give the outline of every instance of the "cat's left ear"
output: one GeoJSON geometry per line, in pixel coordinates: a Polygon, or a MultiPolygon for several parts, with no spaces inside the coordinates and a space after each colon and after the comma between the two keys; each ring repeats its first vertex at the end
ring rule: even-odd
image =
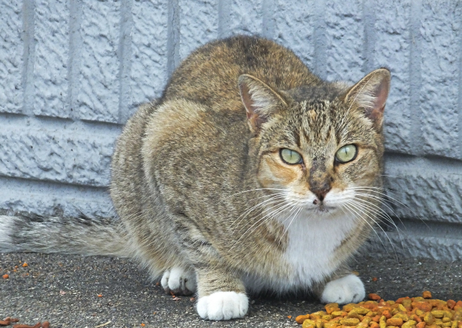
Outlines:
{"type": "Polygon", "coordinates": [[[364,112],[367,118],[371,120],[378,131],[381,131],[383,120],[383,115],[387,98],[389,93],[391,76],[389,70],[385,68],[381,68],[371,72],[349,89],[345,97],[345,103],[349,106],[351,106],[355,103],[359,107],[364,109],[364,112]]]}
{"type": "Polygon", "coordinates": [[[246,74],[240,75],[238,81],[241,99],[245,107],[249,124],[252,131],[256,134],[260,131],[262,124],[268,121],[269,117],[282,105],[288,106],[283,97],[264,82],[253,76],[246,74]]]}

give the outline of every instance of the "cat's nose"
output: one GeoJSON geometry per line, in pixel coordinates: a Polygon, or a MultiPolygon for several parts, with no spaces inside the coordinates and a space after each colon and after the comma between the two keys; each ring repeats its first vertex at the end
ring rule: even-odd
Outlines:
{"type": "Polygon", "coordinates": [[[324,160],[320,159],[316,160],[317,159],[313,160],[308,179],[309,188],[311,192],[315,194],[317,198],[313,203],[313,204],[317,205],[318,203],[323,201],[326,195],[331,189],[331,183],[333,180],[327,171],[324,160]]]}
{"type": "Polygon", "coordinates": [[[310,188],[311,192],[313,192],[317,198],[318,199],[313,202],[315,205],[318,204],[318,201],[322,202],[324,199],[326,195],[331,189],[331,187],[329,183],[323,183],[325,184],[315,186],[315,187],[310,188]]]}

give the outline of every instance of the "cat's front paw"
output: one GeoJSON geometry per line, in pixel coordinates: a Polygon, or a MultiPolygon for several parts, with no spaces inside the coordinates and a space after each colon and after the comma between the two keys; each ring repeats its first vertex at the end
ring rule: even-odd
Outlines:
{"type": "Polygon", "coordinates": [[[365,295],[365,290],[364,285],[360,279],[356,275],[351,274],[341,278],[331,281],[327,283],[321,296],[321,302],[326,303],[338,303],[342,304],[349,303],[355,303],[360,301],[364,299],[365,295]]]}
{"type": "Polygon", "coordinates": [[[213,294],[199,298],[197,305],[197,311],[200,317],[211,320],[229,320],[244,317],[248,310],[248,304],[249,302],[247,297],[244,293],[228,292],[215,292],[213,294]]]}
{"type": "Polygon", "coordinates": [[[174,267],[170,270],[166,270],[163,275],[161,280],[161,284],[164,289],[166,293],[172,292],[179,295],[189,295],[193,294],[196,290],[196,280],[195,273],[191,270],[186,270],[182,268],[178,267],[174,267]]]}

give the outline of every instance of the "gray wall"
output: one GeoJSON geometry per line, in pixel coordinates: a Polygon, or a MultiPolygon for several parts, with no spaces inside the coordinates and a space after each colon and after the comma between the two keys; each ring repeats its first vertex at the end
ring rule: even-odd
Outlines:
{"type": "Polygon", "coordinates": [[[89,215],[114,216],[107,192],[110,159],[114,143],[123,125],[139,104],[159,96],[172,70],[194,48],[210,40],[239,33],[263,35],[293,49],[312,70],[324,79],[356,81],[372,69],[383,66],[390,68],[393,74],[391,94],[386,111],[386,174],[388,193],[394,199],[387,210],[400,226],[398,231],[391,229],[385,237],[379,228],[373,248],[385,254],[399,254],[462,259],[462,7],[460,1],[409,0],[405,1],[336,0],[332,1],[242,0],[155,0],[151,1],[41,0],[34,1],[0,0],[0,209],[11,211],[29,211],[42,214],[89,215]]]}

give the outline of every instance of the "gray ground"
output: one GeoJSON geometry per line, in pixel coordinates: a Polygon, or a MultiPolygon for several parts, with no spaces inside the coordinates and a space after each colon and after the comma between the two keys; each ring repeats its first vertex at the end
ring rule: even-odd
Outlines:
{"type": "MultiPolygon", "coordinates": [[[[0,320],[8,316],[20,318],[22,323],[32,324],[41,321],[49,320],[52,328],[63,327],[94,327],[110,322],[106,327],[146,327],[297,327],[294,318],[298,315],[323,309],[322,305],[305,297],[289,297],[285,299],[278,299],[268,296],[254,297],[251,302],[250,314],[244,319],[228,322],[212,322],[199,319],[195,312],[194,301],[187,297],[182,297],[178,300],[164,293],[160,286],[150,282],[147,273],[129,260],[112,258],[71,256],[18,253],[14,254],[0,254],[0,275],[9,274],[9,279],[0,279],[0,320]],[[28,267],[21,266],[25,261],[28,267]]],[[[387,299],[395,299],[402,296],[420,296],[423,290],[430,290],[435,298],[462,300],[462,264],[420,259],[399,259],[394,256],[387,258],[363,257],[358,258],[354,266],[366,284],[367,293],[375,292],[387,299]]]]}

